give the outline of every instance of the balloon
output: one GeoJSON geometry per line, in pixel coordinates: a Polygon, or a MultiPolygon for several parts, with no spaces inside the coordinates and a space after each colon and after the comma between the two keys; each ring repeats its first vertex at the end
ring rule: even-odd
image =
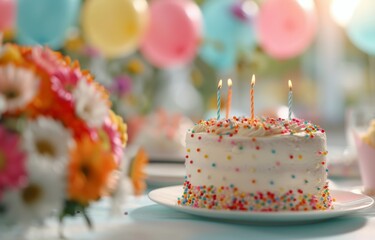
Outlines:
{"type": "Polygon", "coordinates": [[[145,35],[141,44],[141,51],[145,58],[158,67],[168,67],[172,65],[176,65],[185,63],[191,60],[195,57],[201,36],[202,28],[202,16],[199,8],[192,0],[155,0],[151,2],[150,11],[150,25],[145,35]]]}
{"type": "Polygon", "coordinates": [[[15,0],[0,0],[0,32],[12,29],[14,24],[15,14],[16,3],[15,0]]]}
{"type": "Polygon", "coordinates": [[[103,54],[108,57],[116,57],[128,54],[134,51],[138,46],[142,35],[148,22],[148,5],[146,0],[87,0],[83,6],[82,21],[82,27],[84,35],[87,40],[91,45],[99,50],[103,54]]]}
{"type": "Polygon", "coordinates": [[[303,52],[311,43],[316,32],[316,16],[313,10],[306,10],[295,0],[269,0],[264,2],[261,6],[257,22],[257,30],[259,37],[260,44],[266,53],[275,58],[280,59],[285,59],[294,57],[303,52]]]}
{"type": "Polygon", "coordinates": [[[347,29],[347,33],[352,42],[359,48],[363,51],[371,55],[375,55],[375,17],[374,13],[375,9],[375,1],[371,0],[361,0],[355,9],[351,19],[350,20],[347,29]]]}
{"type": "Polygon", "coordinates": [[[63,44],[65,39],[65,35],[68,29],[75,19],[80,5],[80,0],[18,0],[18,7],[16,27],[17,35],[17,42],[24,45],[39,45],[37,44],[47,45],[54,49],[60,48],[63,44]]]}
{"type": "Polygon", "coordinates": [[[245,51],[251,53],[255,46],[256,40],[254,30],[251,24],[256,11],[251,12],[248,14],[243,10],[244,4],[250,4],[250,7],[257,8],[253,1],[248,1],[215,0],[211,0],[204,3],[202,10],[204,18],[204,27],[205,31],[204,36],[204,43],[200,51],[200,57],[208,63],[218,69],[225,70],[233,68],[236,62],[237,54],[240,51],[245,51]]]}

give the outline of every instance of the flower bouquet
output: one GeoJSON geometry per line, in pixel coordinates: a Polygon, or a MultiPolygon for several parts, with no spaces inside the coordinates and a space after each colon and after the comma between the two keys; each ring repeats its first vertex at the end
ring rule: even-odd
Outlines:
{"type": "Polygon", "coordinates": [[[78,63],[46,48],[39,47],[31,48],[8,44],[0,47],[0,224],[32,224],[40,222],[53,212],[57,213],[60,219],[80,213],[90,223],[86,210],[92,202],[96,201],[108,192],[108,183],[119,165],[127,138],[125,123],[111,111],[109,98],[105,89],[95,81],[88,71],[81,70],[78,63]]]}

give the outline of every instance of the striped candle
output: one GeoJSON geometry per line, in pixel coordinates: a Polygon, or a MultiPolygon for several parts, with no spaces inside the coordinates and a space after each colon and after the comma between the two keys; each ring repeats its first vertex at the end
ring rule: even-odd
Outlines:
{"type": "Polygon", "coordinates": [[[288,82],[289,89],[288,102],[288,119],[291,120],[292,110],[292,94],[293,96],[292,89],[292,83],[290,79],[288,82]]]}
{"type": "Polygon", "coordinates": [[[230,111],[231,107],[232,93],[232,80],[230,79],[229,78],[227,82],[228,86],[228,92],[227,99],[226,114],[226,119],[229,119],[230,111]]]}
{"type": "Polygon", "coordinates": [[[217,91],[217,120],[221,119],[220,118],[221,101],[221,92],[222,84],[222,80],[220,80],[218,84],[217,91]]]}

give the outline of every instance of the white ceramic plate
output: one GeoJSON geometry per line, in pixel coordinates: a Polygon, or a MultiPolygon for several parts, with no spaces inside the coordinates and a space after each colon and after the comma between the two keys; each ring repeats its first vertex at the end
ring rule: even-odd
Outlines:
{"type": "Polygon", "coordinates": [[[200,216],[224,220],[267,223],[289,223],[293,222],[298,223],[312,222],[341,216],[353,213],[360,210],[370,207],[374,202],[374,200],[366,195],[354,193],[349,191],[337,190],[331,190],[331,194],[336,200],[333,210],[319,211],[312,211],[294,212],[290,211],[278,212],[251,212],[237,211],[217,210],[201,209],[177,205],[177,198],[181,196],[183,191],[182,186],[173,186],[171,187],[160,188],[150,192],[148,196],[153,201],[157,203],[176,210],[187,213],[200,216]]]}
{"type": "Polygon", "coordinates": [[[149,163],[145,168],[144,172],[147,176],[147,178],[146,179],[148,183],[159,185],[171,185],[182,184],[184,181],[184,177],[186,172],[184,163],[179,164],[159,163],[149,163]]]}

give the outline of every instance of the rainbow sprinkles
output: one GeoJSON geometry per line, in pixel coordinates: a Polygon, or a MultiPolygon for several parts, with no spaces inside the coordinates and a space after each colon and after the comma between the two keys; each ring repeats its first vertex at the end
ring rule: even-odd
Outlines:
{"type": "Polygon", "coordinates": [[[224,135],[228,135],[231,137],[237,134],[241,136],[250,136],[245,134],[251,134],[255,133],[258,134],[261,132],[264,134],[260,136],[266,136],[280,134],[292,134],[304,132],[306,137],[313,138],[315,132],[319,131],[323,133],[326,131],[322,129],[317,125],[315,125],[309,122],[294,118],[290,120],[279,118],[256,118],[253,120],[249,118],[243,117],[237,118],[235,116],[229,119],[224,119],[220,120],[212,119],[206,121],[202,120],[195,124],[194,128],[189,130],[192,134],[202,132],[210,133],[215,134],[220,136],[224,135]]]}
{"type": "Polygon", "coordinates": [[[186,133],[186,177],[182,195],[178,200],[178,204],[197,208],[220,209],[250,211],[293,211],[324,210],[333,208],[333,199],[330,195],[327,180],[327,169],[326,158],[327,152],[325,131],[318,126],[310,122],[298,119],[266,118],[257,118],[233,117],[229,119],[200,121],[186,133]]]}

